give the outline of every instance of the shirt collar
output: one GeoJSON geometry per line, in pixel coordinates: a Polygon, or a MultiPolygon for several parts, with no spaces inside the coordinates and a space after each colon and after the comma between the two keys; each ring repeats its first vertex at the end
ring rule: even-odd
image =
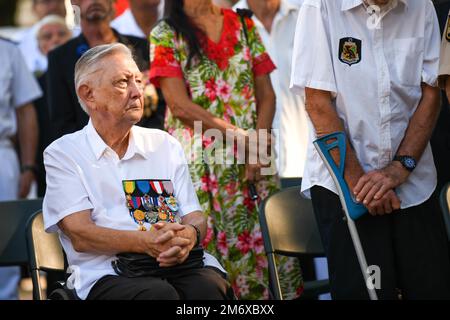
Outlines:
{"type": "Polygon", "coordinates": [[[285,0],[281,0],[280,9],[278,13],[282,15],[281,16],[285,17],[286,16],[292,11],[298,11],[299,9],[299,7],[285,0]]]}
{"type": "MultiPolygon", "coordinates": [[[[101,157],[105,154],[106,150],[110,150],[114,152],[103,140],[98,133],[94,127],[90,119],[86,129],[86,133],[88,142],[95,156],[96,160],[100,160],[101,157]]],[[[148,160],[148,156],[145,150],[144,142],[142,138],[135,132],[134,127],[132,127],[130,133],[129,143],[127,151],[124,156],[122,160],[127,160],[133,158],[137,153],[148,160]]]]}
{"type": "MultiPolygon", "coordinates": [[[[342,4],[341,11],[345,11],[350,10],[360,5],[363,5],[363,0],[343,0],[342,4]]],[[[408,6],[407,0],[397,0],[400,2],[404,4],[405,8],[409,7],[408,6]]]]}
{"type": "MultiPolygon", "coordinates": [[[[281,0],[279,12],[278,10],[277,14],[279,14],[283,17],[287,16],[290,12],[294,10],[298,11],[299,7],[293,4],[286,0],[281,0]]],[[[234,5],[234,8],[238,8],[249,9],[248,1],[246,0],[242,0],[240,1],[234,5]]]]}

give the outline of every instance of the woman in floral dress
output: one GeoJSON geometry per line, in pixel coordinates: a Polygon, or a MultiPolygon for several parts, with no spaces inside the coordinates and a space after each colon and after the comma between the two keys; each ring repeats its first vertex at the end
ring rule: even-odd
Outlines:
{"type": "MultiPolygon", "coordinates": [[[[226,141],[210,135],[205,130],[211,129],[225,137],[232,133],[246,137],[246,130],[270,130],[275,110],[275,99],[269,75],[275,68],[262,43],[251,19],[245,17],[245,28],[239,15],[228,9],[221,9],[213,5],[211,0],[166,0],[166,18],[155,27],[151,34],[151,64],[150,79],[156,85],[161,87],[169,108],[166,119],[166,129],[183,144],[187,157],[191,161],[190,170],[200,203],[208,219],[208,231],[203,243],[204,248],[217,257],[228,272],[231,283],[237,296],[242,299],[259,299],[268,298],[268,280],[267,263],[256,209],[249,193],[249,184],[254,183],[260,198],[264,198],[278,190],[276,175],[260,176],[260,165],[237,162],[236,148],[220,148],[226,141]],[[200,143],[196,143],[194,135],[195,121],[201,121],[200,143]],[[202,150],[211,156],[208,161],[198,156],[202,150]],[[216,161],[230,156],[234,159],[233,163],[216,161]]],[[[302,281],[297,259],[279,258],[279,265],[282,285],[285,298],[296,298],[302,290],[302,281]]]]}

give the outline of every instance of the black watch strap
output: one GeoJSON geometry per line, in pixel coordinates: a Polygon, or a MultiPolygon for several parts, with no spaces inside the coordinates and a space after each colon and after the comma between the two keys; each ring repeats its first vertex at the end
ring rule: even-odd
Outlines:
{"type": "Polygon", "coordinates": [[[21,173],[23,173],[27,171],[31,171],[35,174],[37,174],[37,166],[35,165],[22,165],[21,168],[21,173]]]}
{"type": "Polygon", "coordinates": [[[415,159],[413,157],[401,155],[398,155],[394,157],[393,161],[397,161],[400,162],[405,169],[411,172],[413,172],[416,167],[417,163],[415,159]]]}
{"type": "Polygon", "coordinates": [[[200,244],[201,238],[201,234],[200,230],[197,226],[193,224],[188,224],[191,226],[195,229],[196,233],[196,238],[197,236],[195,247],[199,246],[200,244]]]}

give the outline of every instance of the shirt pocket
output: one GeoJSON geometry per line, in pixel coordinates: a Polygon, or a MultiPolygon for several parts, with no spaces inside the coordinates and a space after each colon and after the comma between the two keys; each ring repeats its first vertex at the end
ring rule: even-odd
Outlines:
{"type": "Polygon", "coordinates": [[[400,84],[407,86],[420,86],[421,82],[423,65],[424,47],[424,37],[417,37],[415,38],[407,38],[395,39],[395,68],[397,72],[397,76],[400,84]]]}

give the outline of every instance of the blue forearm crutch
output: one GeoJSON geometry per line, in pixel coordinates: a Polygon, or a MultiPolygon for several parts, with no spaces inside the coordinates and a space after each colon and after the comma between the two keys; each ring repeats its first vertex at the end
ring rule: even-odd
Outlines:
{"type": "Polygon", "coordinates": [[[367,211],[366,207],[354,201],[349,188],[344,178],[344,174],[346,154],[346,135],[342,132],[336,132],[323,137],[314,141],[314,145],[325,164],[333,179],[338,191],[341,203],[345,213],[348,226],[355,249],[368,292],[369,296],[371,300],[378,300],[375,288],[369,288],[368,283],[369,278],[368,267],[364,252],[361,243],[358,232],[356,228],[354,220],[356,220],[368,212],[367,211]],[[333,160],[330,151],[337,148],[339,151],[339,165],[333,160]]]}

